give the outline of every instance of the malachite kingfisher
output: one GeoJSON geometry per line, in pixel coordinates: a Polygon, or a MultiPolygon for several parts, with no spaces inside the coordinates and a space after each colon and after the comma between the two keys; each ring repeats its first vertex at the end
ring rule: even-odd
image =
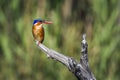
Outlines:
{"type": "Polygon", "coordinates": [[[53,22],[49,21],[48,21],[40,19],[35,19],[33,22],[32,33],[35,40],[36,41],[38,42],[38,45],[43,42],[44,38],[44,34],[45,36],[44,31],[43,24],[51,24],[53,22]]]}

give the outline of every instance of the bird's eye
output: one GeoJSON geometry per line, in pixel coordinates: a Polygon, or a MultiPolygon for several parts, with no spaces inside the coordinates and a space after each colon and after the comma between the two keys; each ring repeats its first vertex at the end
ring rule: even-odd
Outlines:
{"type": "Polygon", "coordinates": [[[42,22],[42,20],[38,21],[41,22],[42,22]]]}

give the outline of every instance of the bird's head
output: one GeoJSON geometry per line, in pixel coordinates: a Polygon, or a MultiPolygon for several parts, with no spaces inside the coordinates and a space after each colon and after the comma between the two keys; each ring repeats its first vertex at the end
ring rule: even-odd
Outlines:
{"type": "Polygon", "coordinates": [[[44,24],[51,24],[53,22],[49,21],[48,21],[40,19],[36,19],[33,21],[33,25],[39,24],[37,25],[44,24]]]}

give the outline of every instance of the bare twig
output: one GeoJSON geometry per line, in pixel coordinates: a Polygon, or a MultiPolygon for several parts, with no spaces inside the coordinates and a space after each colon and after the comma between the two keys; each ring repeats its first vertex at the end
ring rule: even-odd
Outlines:
{"type": "Polygon", "coordinates": [[[83,38],[83,39],[81,43],[82,47],[82,52],[81,50],[82,54],[81,59],[80,58],[80,63],[79,63],[74,59],[70,57],[64,55],[53,50],[48,48],[44,45],[42,44],[38,44],[38,41],[36,41],[36,43],[38,46],[47,56],[48,57],[52,59],[54,59],[60,62],[66,66],[66,68],[67,66],[69,70],[76,76],[78,80],[96,80],[94,76],[89,67],[88,59],[88,55],[87,48],[88,47],[87,42],[85,38],[86,38],[86,36],[84,33],[83,38]]]}

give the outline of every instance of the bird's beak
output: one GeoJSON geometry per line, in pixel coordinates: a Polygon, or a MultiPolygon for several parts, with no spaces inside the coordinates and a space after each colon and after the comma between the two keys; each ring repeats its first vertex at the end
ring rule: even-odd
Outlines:
{"type": "Polygon", "coordinates": [[[47,24],[52,24],[52,22],[50,21],[45,21],[42,23],[47,24]]]}

